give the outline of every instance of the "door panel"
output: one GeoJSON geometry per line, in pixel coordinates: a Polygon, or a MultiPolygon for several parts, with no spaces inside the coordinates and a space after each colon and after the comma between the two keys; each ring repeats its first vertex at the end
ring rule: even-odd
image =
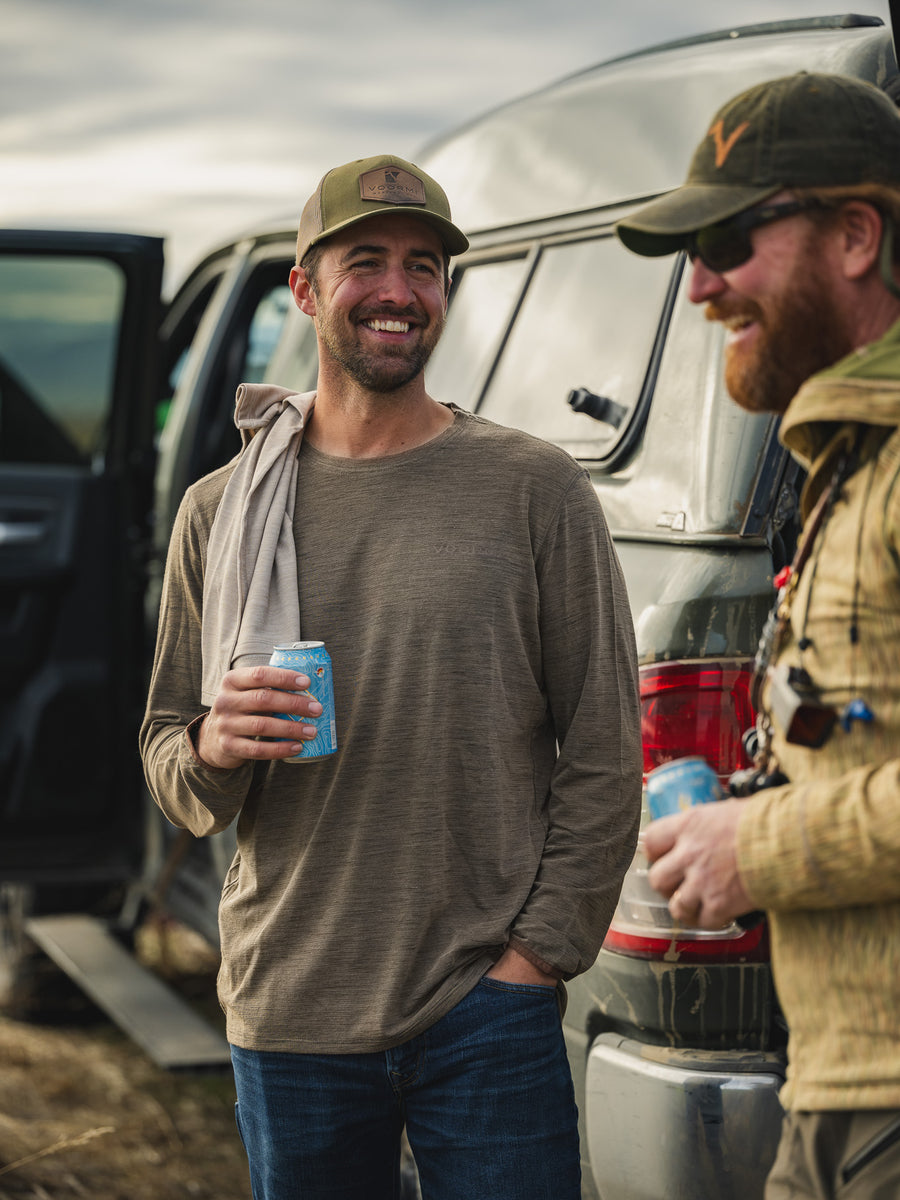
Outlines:
{"type": "Polygon", "coordinates": [[[154,451],[153,419],[157,388],[156,339],[163,246],[159,239],[113,235],[0,231],[0,663],[0,878],[52,882],[127,879],[140,861],[142,791],[135,739],[143,701],[146,661],[142,603],[146,577],[154,451]]]}

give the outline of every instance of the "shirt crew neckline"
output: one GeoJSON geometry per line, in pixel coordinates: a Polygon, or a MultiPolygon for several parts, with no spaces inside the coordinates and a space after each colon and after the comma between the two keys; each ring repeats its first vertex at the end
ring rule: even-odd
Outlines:
{"type": "Polygon", "coordinates": [[[391,468],[400,465],[415,462],[441,450],[459,435],[462,430],[465,417],[470,415],[453,405],[445,405],[452,411],[454,418],[452,424],[432,438],[418,446],[391,454],[368,458],[347,457],[332,455],[317,448],[305,439],[301,442],[300,455],[315,459],[317,465],[326,466],[336,470],[349,471],[363,470],[368,471],[391,468]]]}

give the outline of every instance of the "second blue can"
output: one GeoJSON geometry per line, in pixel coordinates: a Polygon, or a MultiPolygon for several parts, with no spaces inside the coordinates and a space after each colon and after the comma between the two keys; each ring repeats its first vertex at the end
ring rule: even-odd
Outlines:
{"type": "Polygon", "coordinates": [[[322,641],[304,641],[276,646],[268,664],[309,676],[310,686],[299,694],[309,695],[321,704],[323,711],[317,718],[311,719],[301,715],[280,713],[276,715],[282,718],[304,723],[315,724],[318,730],[316,737],[304,743],[300,754],[284,759],[285,762],[296,763],[314,760],[333,754],[337,749],[334,694],[331,660],[322,641]]]}
{"type": "Polygon", "coordinates": [[[724,794],[718,777],[703,757],[693,756],[673,760],[651,771],[647,776],[646,787],[648,811],[653,819],[683,811],[696,804],[712,802],[722,799],[724,794]]]}

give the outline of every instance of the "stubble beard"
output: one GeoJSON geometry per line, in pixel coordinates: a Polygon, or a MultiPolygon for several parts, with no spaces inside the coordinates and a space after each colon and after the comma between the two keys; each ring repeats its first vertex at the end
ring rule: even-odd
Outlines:
{"type": "Polygon", "coordinates": [[[762,303],[746,300],[732,304],[711,302],[706,309],[707,319],[720,321],[744,315],[758,323],[759,334],[751,351],[726,345],[724,378],[728,392],[739,406],[752,413],[784,413],[803,383],[814,374],[832,365],[854,349],[845,322],[834,300],[826,274],[811,253],[802,270],[792,279],[790,286],[762,303]]]}
{"type": "MultiPolygon", "coordinates": [[[[410,345],[384,345],[377,349],[365,350],[356,329],[359,321],[366,317],[351,312],[348,322],[331,314],[319,315],[317,322],[318,333],[322,344],[332,358],[355,383],[373,393],[388,394],[401,390],[422,373],[443,330],[444,318],[433,319],[419,326],[420,336],[410,345]]],[[[421,314],[408,309],[394,312],[379,310],[378,316],[399,320],[414,318],[421,319],[421,314]]]]}

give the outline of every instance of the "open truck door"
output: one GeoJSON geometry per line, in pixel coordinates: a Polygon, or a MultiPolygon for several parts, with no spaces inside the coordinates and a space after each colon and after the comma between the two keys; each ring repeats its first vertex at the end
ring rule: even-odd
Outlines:
{"type": "Polygon", "coordinates": [[[0,879],[54,888],[115,884],[139,871],[142,829],[136,731],[143,699],[145,661],[143,608],[153,474],[159,301],[163,256],[161,239],[125,235],[0,231],[0,657],[0,879]]]}
{"type": "Polygon", "coordinates": [[[145,701],[148,658],[145,607],[150,554],[160,356],[158,341],[163,253],[161,239],[126,235],[0,231],[0,691],[0,966],[9,995],[29,984],[36,947],[40,947],[163,1066],[223,1066],[229,1059],[224,1039],[130,956],[119,935],[130,931],[122,912],[140,902],[145,855],[144,787],[136,739],[145,701]]]}

